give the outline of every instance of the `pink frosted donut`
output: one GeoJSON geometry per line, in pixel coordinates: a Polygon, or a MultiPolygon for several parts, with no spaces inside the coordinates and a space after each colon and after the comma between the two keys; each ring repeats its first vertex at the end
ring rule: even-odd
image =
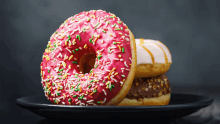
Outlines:
{"type": "Polygon", "coordinates": [[[41,82],[46,96],[53,104],[74,105],[89,106],[116,105],[122,101],[128,92],[130,90],[136,69],[136,49],[134,36],[125,24],[117,17],[113,14],[100,10],[92,10],[88,12],[82,12],[74,16],[67,19],[52,35],[43,55],[41,66],[41,82]]]}

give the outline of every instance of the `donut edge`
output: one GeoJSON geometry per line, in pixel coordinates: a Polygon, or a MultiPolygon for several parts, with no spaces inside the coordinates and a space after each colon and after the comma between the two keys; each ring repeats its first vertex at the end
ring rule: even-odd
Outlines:
{"type": "Polygon", "coordinates": [[[135,39],[133,33],[129,30],[131,29],[128,29],[129,31],[130,42],[132,54],[132,62],[129,74],[128,75],[125,82],[124,82],[123,86],[118,94],[114,97],[108,102],[105,104],[108,106],[116,106],[125,98],[131,87],[133,82],[133,78],[134,79],[137,66],[137,59],[136,48],[136,44],[135,39]]]}
{"type": "Polygon", "coordinates": [[[159,97],[151,98],[145,98],[141,99],[143,98],[136,100],[138,99],[130,99],[126,98],[116,106],[158,106],[165,105],[169,105],[171,98],[171,93],[168,94],[164,95],[163,95],[159,97]]]}
{"type": "Polygon", "coordinates": [[[155,77],[160,75],[164,75],[167,71],[168,72],[172,63],[170,62],[166,64],[161,63],[157,63],[153,65],[151,64],[143,64],[137,65],[136,73],[135,74],[135,78],[138,78],[147,77],[145,76],[150,77],[155,77]]]}

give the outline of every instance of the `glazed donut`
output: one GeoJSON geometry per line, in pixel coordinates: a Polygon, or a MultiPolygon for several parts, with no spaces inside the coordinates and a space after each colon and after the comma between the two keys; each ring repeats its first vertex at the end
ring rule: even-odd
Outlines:
{"type": "Polygon", "coordinates": [[[160,76],[159,76],[151,78],[135,78],[133,82],[132,86],[130,90],[123,101],[118,104],[118,106],[144,106],[163,105],[168,105],[170,101],[171,97],[171,90],[169,81],[167,78],[167,76],[162,75],[160,76]]]}
{"type": "Polygon", "coordinates": [[[89,106],[107,106],[116,105],[121,102],[128,92],[132,84],[136,69],[136,48],[134,36],[125,24],[117,17],[114,14],[108,13],[102,10],[93,10],[86,12],[82,12],[74,16],[67,19],[51,36],[42,58],[41,67],[41,81],[45,95],[53,104],[89,106]]]}
{"type": "Polygon", "coordinates": [[[156,76],[165,74],[169,69],[172,62],[171,54],[168,48],[161,42],[157,40],[145,39],[141,38],[139,39],[135,39],[136,43],[137,57],[137,67],[135,75],[135,78],[150,77],[154,77],[156,76]]]}

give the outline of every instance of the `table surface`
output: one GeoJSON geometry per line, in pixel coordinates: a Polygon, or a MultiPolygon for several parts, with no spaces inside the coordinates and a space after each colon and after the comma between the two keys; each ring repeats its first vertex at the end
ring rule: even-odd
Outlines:
{"type": "MultiPolygon", "coordinates": [[[[194,123],[201,124],[220,124],[220,91],[218,91],[219,88],[212,89],[209,87],[200,88],[190,87],[173,87],[172,90],[173,93],[180,93],[195,94],[209,96],[213,98],[215,100],[214,101],[211,105],[200,110],[190,115],[176,120],[173,124],[196,124],[194,123]],[[188,92],[183,92],[186,91],[188,92]]],[[[61,123],[56,121],[46,119],[31,112],[25,109],[18,107],[15,102],[15,106],[10,108],[14,110],[10,110],[9,112],[1,111],[1,114],[0,118],[1,122],[9,123],[9,124],[17,122],[18,123],[22,122],[20,123],[43,124],[52,124],[61,123]]],[[[90,122],[94,121],[95,122],[99,122],[103,121],[106,122],[106,120],[83,120],[83,121],[84,122],[90,122]]],[[[140,122],[144,120],[126,120],[129,122],[133,121],[135,122],[140,121],[140,122]]],[[[120,120],[116,122],[122,123],[120,122],[125,122],[125,120],[120,120]]],[[[78,121],[78,120],[76,120],[74,121],[78,121]]],[[[80,121],[82,121],[82,120],[79,120],[80,121]]]]}

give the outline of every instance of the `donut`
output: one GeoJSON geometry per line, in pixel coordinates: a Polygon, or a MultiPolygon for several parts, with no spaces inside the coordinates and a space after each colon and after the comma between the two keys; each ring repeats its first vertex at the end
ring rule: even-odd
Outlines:
{"type": "Polygon", "coordinates": [[[132,33],[125,24],[117,17],[113,14],[102,10],[92,10],[90,11],[84,11],[71,17],[64,21],[56,31],[51,36],[42,58],[41,66],[41,82],[45,95],[53,104],[64,105],[96,106],[113,106],[121,102],[128,92],[132,84],[136,69],[136,46],[134,37],[132,33]]]}
{"type": "Polygon", "coordinates": [[[171,54],[168,48],[161,42],[157,40],[147,39],[139,38],[141,39],[135,39],[136,43],[137,57],[137,68],[135,74],[135,78],[149,77],[153,77],[165,74],[169,69],[172,62],[171,54]]]}
{"type": "Polygon", "coordinates": [[[118,106],[144,106],[163,105],[168,105],[170,101],[171,97],[171,90],[169,81],[167,77],[168,76],[161,75],[160,76],[149,78],[135,78],[133,81],[133,82],[132,86],[130,90],[123,101],[118,104],[118,106]]]}

